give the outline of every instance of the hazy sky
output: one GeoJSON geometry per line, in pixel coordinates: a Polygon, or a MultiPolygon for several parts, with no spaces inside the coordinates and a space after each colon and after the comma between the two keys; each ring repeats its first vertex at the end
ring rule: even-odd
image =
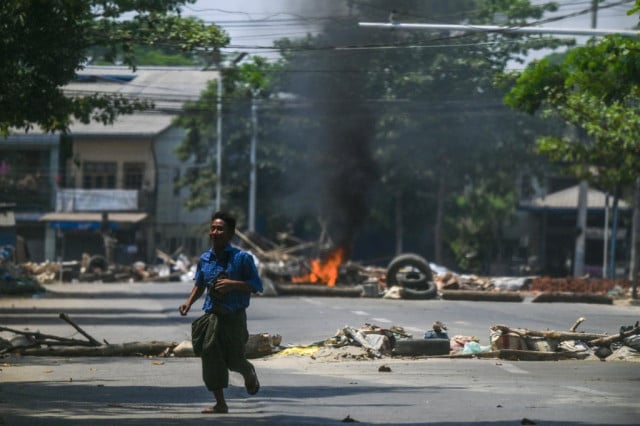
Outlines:
{"type": "MultiPolygon", "coordinates": [[[[231,37],[231,51],[246,50],[252,53],[265,55],[268,51],[263,48],[271,46],[273,40],[284,37],[294,38],[303,37],[325,19],[329,19],[339,14],[346,14],[346,0],[235,0],[231,2],[227,0],[198,0],[195,4],[186,6],[184,15],[195,15],[207,22],[218,24],[226,30],[231,37]]],[[[638,16],[628,17],[625,12],[633,5],[633,0],[625,4],[607,8],[607,4],[619,3],[619,0],[606,0],[597,14],[597,27],[603,29],[631,29],[638,21],[638,16]]],[[[550,27],[591,28],[591,14],[588,13],[545,24],[550,27]]],[[[560,15],[567,15],[589,9],[592,0],[565,0],[559,2],[561,6],[560,15]]],[[[546,0],[533,0],[532,3],[539,3],[546,0]]],[[[583,37],[579,41],[587,39],[583,37]]]]}
{"type": "Polygon", "coordinates": [[[273,40],[286,37],[294,39],[303,37],[315,29],[322,19],[335,14],[345,2],[340,0],[236,0],[232,2],[225,0],[198,0],[195,4],[186,6],[183,12],[186,15],[194,15],[208,23],[214,23],[224,28],[231,37],[230,51],[247,51],[252,54],[258,54],[262,56],[267,56],[274,51],[264,48],[272,46],[273,40]]]}

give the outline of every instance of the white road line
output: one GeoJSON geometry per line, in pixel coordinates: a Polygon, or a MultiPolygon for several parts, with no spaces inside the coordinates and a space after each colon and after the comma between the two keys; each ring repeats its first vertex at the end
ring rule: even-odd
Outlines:
{"type": "Polygon", "coordinates": [[[499,365],[501,368],[513,374],[529,374],[529,372],[518,367],[512,364],[506,363],[501,363],[503,364],[499,365]]]}
{"type": "Polygon", "coordinates": [[[370,315],[366,312],[362,311],[350,311],[353,313],[357,315],[363,316],[367,316],[370,315]]]}
{"type": "Polygon", "coordinates": [[[372,318],[372,321],[375,323],[392,323],[392,321],[385,318],[372,318]]]}
{"type": "Polygon", "coordinates": [[[610,393],[596,390],[587,387],[579,386],[563,386],[566,388],[572,390],[589,394],[594,395],[602,396],[606,396],[611,395],[610,393]]]}

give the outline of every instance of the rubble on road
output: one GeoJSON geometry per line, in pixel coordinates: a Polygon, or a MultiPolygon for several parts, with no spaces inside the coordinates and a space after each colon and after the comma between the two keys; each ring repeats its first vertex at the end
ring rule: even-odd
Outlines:
{"type": "MultiPolygon", "coordinates": [[[[526,295],[533,294],[533,303],[558,302],[601,303],[611,304],[617,299],[630,299],[632,288],[630,280],[581,277],[556,278],[535,276],[513,277],[508,276],[486,277],[470,274],[460,274],[433,263],[414,253],[405,253],[392,258],[386,267],[366,265],[346,258],[346,248],[336,247],[324,237],[315,242],[304,241],[287,234],[280,235],[277,243],[255,233],[244,233],[237,230],[238,245],[253,255],[264,285],[263,296],[296,295],[308,296],[365,297],[392,299],[430,299],[523,302],[526,295]]],[[[0,266],[0,294],[38,293],[45,290],[41,285],[59,282],[156,282],[171,281],[190,282],[195,272],[196,259],[189,258],[179,250],[171,254],[156,249],[156,261],[153,265],[138,261],[131,265],[109,264],[104,256],[85,254],[77,261],[12,264],[6,260],[0,266]]]]}
{"type": "MultiPolygon", "coordinates": [[[[113,344],[104,340],[100,342],[87,333],[66,314],[62,313],[58,316],[77,330],[86,339],[77,339],[45,334],[38,331],[20,330],[0,326],[0,356],[8,354],[19,354],[23,356],[91,356],[113,356],[186,357],[195,357],[191,341],[184,341],[180,343],[163,341],[131,342],[113,344]]],[[[270,355],[280,350],[281,336],[267,333],[250,334],[246,347],[247,358],[257,358],[270,355]]]]}
{"type": "Polygon", "coordinates": [[[30,274],[26,273],[22,267],[13,263],[0,260],[0,294],[13,295],[42,293],[45,289],[38,280],[34,279],[30,274]]]}
{"type": "Polygon", "coordinates": [[[618,333],[609,335],[577,332],[576,327],[585,320],[581,317],[569,331],[541,331],[516,328],[500,325],[490,327],[489,345],[480,345],[480,339],[474,336],[455,335],[451,339],[435,338],[415,339],[401,327],[394,326],[388,329],[369,324],[357,329],[350,327],[343,327],[331,338],[309,345],[288,347],[278,352],[278,356],[310,356],[315,359],[333,360],[350,359],[363,360],[384,358],[385,356],[467,358],[471,357],[529,361],[561,360],[565,359],[627,361],[640,362],[640,325],[622,326],[618,333]]]}
{"type": "MultiPolygon", "coordinates": [[[[313,344],[283,347],[281,335],[266,333],[250,334],[246,349],[248,358],[258,358],[272,355],[285,356],[307,356],[319,360],[368,360],[389,357],[404,357],[491,358],[528,361],[564,360],[562,359],[629,361],[640,362],[640,323],[621,326],[620,330],[613,334],[587,333],[576,331],[585,318],[579,318],[568,331],[523,329],[500,325],[490,326],[489,345],[480,345],[480,339],[475,336],[456,335],[449,339],[446,333],[426,333],[423,339],[416,339],[399,326],[384,328],[367,322],[360,328],[345,326],[337,330],[333,336],[313,344]]],[[[48,335],[38,331],[20,330],[0,326],[0,355],[11,354],[38,356],[131,356],[190,357],[194,355],[190,340],[178,343],[158,341],[112,344],[104,340],[100,342],[88,334],[65,314],[61,313],[58,317],[74,327],[86,340],[48,335]]]]}
{"type": "Polygon", "coordinates": [[[131,265],[109,264],[103,256],[99,255],[90,256],[86,252],[79,261],[72,261],[56,262],[46,261],[41,263],[27,262],[17,264],[7,260],[0,263],[0,294],[16,294],[35,293],[45,291],[43,284],[48,284],[64,282],[100,282],[104,283],[119,282],[138,282],[191,281],[195,270],[195,264],[188,257],[179,251],[172,256],[156,249],[157,262],[151,265],[137,260],[131,265]]]}

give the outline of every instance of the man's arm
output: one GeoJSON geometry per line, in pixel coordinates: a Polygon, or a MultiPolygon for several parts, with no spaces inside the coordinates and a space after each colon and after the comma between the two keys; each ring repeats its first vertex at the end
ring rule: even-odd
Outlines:
{"type": "Polygon", "coordinates": [[[251,285],[246,282],[242,281],[234,280],[226,278],[221,279],[217,280],[213,287],[216,292],[223,294],[233,291],[238,291],[246,293],[251,293],[256,291],[251,285]]]}
{"type": "Polygon", "coordinates": [[[198,286],[194,286],[192,289],[190,294],[185,303],[179,306],[179,311],[182,316],[186,316],[190,309],[190,308],[195,301],[202,295],[204,291],[204,287],[198,286]]]}

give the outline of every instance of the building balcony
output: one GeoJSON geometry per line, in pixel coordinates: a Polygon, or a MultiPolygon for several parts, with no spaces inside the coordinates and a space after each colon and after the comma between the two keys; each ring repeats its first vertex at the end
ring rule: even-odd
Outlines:
{"type": "Polygon", "coordinates": [[[115,211],[141,211],[149,213],[153,212],[152,191],[136,190],[112,189],[58,189],[56,196],[56,201],[55,210],[59,212],[92,212],[115,211]]]}
{"type": "Polygon", "coordinates": [[[5,203],[14,205],[14,211],[19,212],[43,212],[50,211],[53,206],[53,196],[54,192],[51,186],[46,184],[38,186],[34,188],[24,188],[14,185],[10,185],[0,184],[0,203],[5,203]]]}

